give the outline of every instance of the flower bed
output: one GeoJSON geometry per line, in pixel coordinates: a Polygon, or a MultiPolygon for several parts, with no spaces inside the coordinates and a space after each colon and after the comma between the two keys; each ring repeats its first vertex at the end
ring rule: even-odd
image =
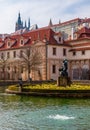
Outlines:
{"type": "Polygon", "coordinates": [[[20,87],[17,85],[15,85],[9,86],[7,90],[6,91],[7,93],[18,94],[22,95],[22,94],[26,95],[41,96],[52,96],[57,97],[55,96],[60,97],[76,97],[74,98],[78,97],[82,98],[83,97],[90,97],[90,85],[85,85],[73,84],[69,87],[70,86],[64,87],[60,86],[59,88],[56,84],[40,84],[42,85],[36,84],[38,85],[23,85],[23,87],[22,91],[20,91],[20,87]]]}
{"type": "MultiPolygon", "coordinates": [[[[36,84],[38,85],[23,85],[23,91],[26,90],[26,91],[37,90],[37,91],[42,90],[90,90],[90,85],[85,85],[73,84],[69,87],[70,86],[62,87],[64,86],[60,86],[60,87],[55,84],[40,84],[42,85],[36,84]]],[[[17,85],[12,85],[7,88],[10,90],[20,91],[19,90],[19,86],[17,85]]]]}

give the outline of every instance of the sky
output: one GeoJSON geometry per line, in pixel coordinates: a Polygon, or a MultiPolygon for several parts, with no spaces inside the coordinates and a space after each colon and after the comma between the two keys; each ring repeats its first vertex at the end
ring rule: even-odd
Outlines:
{"type": "Polygon", "coordinates": [[[60,20],[62,22],[63,22],[76,18],[89,18],[90,16],[90,0],[0,0],[0,34],[8,33],[9,34],[15,32],[15,24],[17,21],[19,11],[21,15],[21,19],[23,22],[28,21],[29,17],[30,19],[31,26],[35,24],[37,24],[39,28],[40,27],[48,26],[50,19],[51,19],[53,24],[58,24],[60,20]]]}

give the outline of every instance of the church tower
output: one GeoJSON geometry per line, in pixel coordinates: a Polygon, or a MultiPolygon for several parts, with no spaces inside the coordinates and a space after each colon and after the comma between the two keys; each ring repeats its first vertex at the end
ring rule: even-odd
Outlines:
{"type": "Polygon", "coordinates": [[[30,17],[28,20],[28,31],[30,28],[30,17]]]}
{"type": "Polygon", "coordinates": [[[23,29],[23,21],[22,23],[20,13],[19,11],[18,18],[18,19],[16,23],[15,30],[16,31],[22,29],[23,29]]]}
{"type": "MultiPolygon", "coordinates": [[[[30,31],[31,24],[30,21],[30,17],[27,22],[25,19],[24,25],[22,19],[21,21],[20,11],[18,14],[18,18],[16,23],[15,26],[15,31],[21,30],[22,29],[24,31],[30,31]]],[[[38,28],[37,26],[36,30],[38,28]]]]}

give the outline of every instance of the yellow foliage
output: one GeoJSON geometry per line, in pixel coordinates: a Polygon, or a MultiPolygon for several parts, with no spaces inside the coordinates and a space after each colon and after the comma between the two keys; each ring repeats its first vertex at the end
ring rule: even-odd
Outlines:
{"type": "Polygon", "coordinates": [[[19,87],[16,86],[16,85],[12,85],[8,87],[8,90],[17,91],[19,91],[19,87]]]}
{"type": "MultiPolygon", "coordinates": [[[[50,84],[42,84],[38,85],[40,84],[34,85],[28,85],[24,86],[24,89],[42,89],[45,90],[43,89],[48,90],[90,90],[90,85],[85,85],[73,84],[70,86],[62,87],[64,86],[57,86],[56,84],[52,84],[48,83],[50,84]]],[[[12,85],[8,87],[9,90],[18,91],[19,91],[19,87],[16,86],[18,85],[12,85]]]]}

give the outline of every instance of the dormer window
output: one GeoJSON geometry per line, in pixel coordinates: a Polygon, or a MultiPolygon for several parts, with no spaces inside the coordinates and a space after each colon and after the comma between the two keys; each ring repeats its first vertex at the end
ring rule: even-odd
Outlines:
{"type": "Polygon", "coordinates": [[[24,43],[24,41],[22,40],[20,42],[22,46],[24,43]]]}
{"type": "Polygon", "coordinates": [[[10,42],[8,42],[8,47],[10,47],[10,42]]]}
{"type": "Polygon", "coordinates": [[[61,37],[59,37],[59,42],[61,42],[61,37]]]}

